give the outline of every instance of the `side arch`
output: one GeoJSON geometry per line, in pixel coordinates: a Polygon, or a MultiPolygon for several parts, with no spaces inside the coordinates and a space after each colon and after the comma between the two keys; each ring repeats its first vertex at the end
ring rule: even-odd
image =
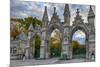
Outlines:
{"type": "Polygon", "coordinates": [[[30,57],[33,58],[40,58],[40,49],[42,41],[42,39],[40,33],[39,32],[37,33],[33,33],[35,34],[31,37],[30,42],[30,57]],[[37,46],[36,41],[36,36],[39,37],[39,38],[41,41],[39,48],[39,51],[36,53],[39,53],[39,56],[37,57],[35,57],[36,49],[36,44],[37,46]]]}
{"type": "Polygon", "coordinates": [[[70,33],[70,43],[71,45],[70,46],[71,50],[70,48],[71,54],[71,56],[73,56],[72,53],[73,55],[72,51],[73,51],[71,46],[72,44],[72,38],[74,33],[78,30],[80,30],[84,32],[86,36],[85,42],[86,46],[86,58],[89,58],[89,32],[87,28],[87,27],[84,26],[86,25],[75,25],[77,26],[72,26],[70,33]]]}

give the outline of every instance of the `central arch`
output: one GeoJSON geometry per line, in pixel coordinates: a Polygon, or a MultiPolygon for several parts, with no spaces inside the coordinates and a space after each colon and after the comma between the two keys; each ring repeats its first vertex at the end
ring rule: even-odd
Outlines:
{"type": "Polygon", "coordinates": [[[51,49],[51,42],[50,44],[51,36],[52,32],[56,30],[59,30],[60,38],[60,49],[59,47],[60,51],[59,49],[60,53],[60,55],[58,52],[59,56],[58,57],[62,56],[61,55],[62,48],[63,36],[63,28],[58,24],[52,24],[48,27],[47,34],[47,38],[48,42],[47,46],[48,56],[50,59],[52,57],[52,53],[50,52],[53,52],[49,49],[51,49]]]}
{"type": "Polygon", "coordinates": [[[50,48],[49,46],[50,50],[50,55],[51,59],[53,57],[60,57],[61,53],[61,34],[59,30],[58,29],[54,29],[51,34],[50,37],[49,42],[50,48]]]}

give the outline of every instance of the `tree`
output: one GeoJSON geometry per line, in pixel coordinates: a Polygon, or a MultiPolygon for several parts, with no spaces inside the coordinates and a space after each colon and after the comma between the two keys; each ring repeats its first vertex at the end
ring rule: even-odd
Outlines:
{"type": "Polygon", "coordinates": [[[73,54],[78,54],[79,55],[87,53],[86,52],[86,45],[83,45],[81,44],[77,41],[72,41],[73,54]]]}
{"type": "Polygon", "coordinates": [[[41,43],[41,39],[36,33],[35,38],[35,46],[36,48],[40,48],[41,43]]]}
{"type": "Polygon", "coordinates": [[[11,36],[15,39],[18,34],[19,36],[19,33],[23,31],[23,32],[27,33],[28,31],[29,26],[32,22],[33,27],[35,27],[37,25],[41,27],[42,27],[42,22],[36,18],[31,17],[27,17],[23,19],[14,19],[16,26],[17,27],[12,30],[11,31],[11,36]]]}
{"type": "Polygon", "coordinates": [[[72,42],[73,54],[78,54],[78,50],[80,45],[78,41],[72,41],[72,42]]]}
{"type": "Polygon", "coordinates": [[[35,58],[38,58],[40,55],[40,51],[41,39],[40,38],[36,33],[35,38],[35,56],[34,54],[35,58]]]}
{"type": "Polygon", "coordinates": [[[42,22],[36,18],[30,17],[26,17],[28,18],[24,18],[24,21],[25,29],[28,29],[30,24],[32,23],[33,26],[40,25],[38,26],[42,27],[42,22]]]}
{"type": "Polygon", "coordinates": [[[51,48],[60,48],[61,47],[61,43],[60,40],[54,37],[51,37],[50,44],[51,44],[51,48]]]}
{"type": "Polygon", "coordinates": [[[50,42],[50,49],[51,57],[55,57],[53,56],[57,57],[60,56],[61,52],[61,43],[59,35],[59,32],[54,32],[57,33],[53,36],[55,37],[51,37],[50,42]]]}
{"type": "Polygon", "coordinates": [[[79,42],[77,41],[73,41],[72,44],[73,49],[77,50],[79,47],[79,42]]]}
{"type": "Polygon", "coordinates": [[[80,45],[79,49],[80,47],[79,51],[80,50],[79,52],[85,54],[86,52],[86,45],[80,45]]]}
{"type": "Polygon", "coordinates": [[[10,36],[14,38],[12,39],[14,39],[21,33],[15,29],[13,29],[10,34],[12,35],[10,36]]]}

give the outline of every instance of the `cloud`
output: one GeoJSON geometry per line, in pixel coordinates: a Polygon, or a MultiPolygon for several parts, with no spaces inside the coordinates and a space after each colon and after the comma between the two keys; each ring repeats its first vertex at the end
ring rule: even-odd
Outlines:
{"type": "MultiPolygon", "coordinates": [[[[11,0],[11,17],[23,18],[29,16],[36,17],[41,20],[42,20],[42,18],[44,10],[44,6],[47,6],[49,19],[50,20],[52,16],[53,12],[53,7],[56,7],[57,14],[58,14],[60,19],[62,20],[60,21],[64,21],[64,15],[63,17],[64,9],[65,4],[63,3],[55,3],[43,2],[29,1],[25,1],[11,0]]],[[[84,20],[84,22],[88,23],[87,22],[87,18],[89,7],[89,5],[85,5],[75,4],[71,4],[69,5],[71,14],[71,20],[70,18],[71,22],[71,25],[74,20],[75,15],[76,17],[76,9],[78,8],[80,10],[80,14],[84,20]]],[[[96,7],[92,6],[94,11],[95,13],[95,8],[96,7]]]]}
{"type": "Polygon", "coordinates": [[[73,35],[73,36],[72,40],[76,40],[77,41],[81,44],[85,44],[85,42],[86,36],[84,32],[80,30],[77,30],[73,35]]]}
{"type": "Polygon", "coordinates": [[[38,2],[22,1],[12,0],[11,0],[11,17],[23,18],[29,16],[38,17],[36,18],[41,19],[42,18],[42,14],[44,9],[43,9],[40,7],[41,5],[40,6],[38,2]]]}

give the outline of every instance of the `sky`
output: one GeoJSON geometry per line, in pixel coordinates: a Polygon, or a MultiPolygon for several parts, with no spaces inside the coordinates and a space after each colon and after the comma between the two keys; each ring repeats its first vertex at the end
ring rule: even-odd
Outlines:
{"type": "MultiPolygon", "coordinates": [[[[16,17],[18,18],[22,18],[30,16],[35,17],[41,20],[43,16],[44,10],[44,6],[47,6],[48,13],[49,19],[50,20],[53,13],[53,7],[56,7],[57,14],[58,14],[62,22],[64,18],[63,16],[65,3],[64,5],[64,3],[55,3],[43,2],[29,1],[23,1],[15,0],[11,0],[11,7],[10,5],[11,9],[10,7],[11,13],[10,12],[12,18],[13,17],[17,18],[16,17]]],[[[73,4],[69,4],[69,6],[71,14],[71,24],[73,20],[74,22],[74,18],[76,15],[76,9],[78,8],[80,11],[80,15],[82,15],[82,17],[84,20],[84,22],[87,22],[87,16],[89,9],[89,5],[85,5],[73,4]]],[[[95,10],[95,8],[96,7],[92,6],[93,10],[95,10]]]]}
{"type": "MultiPolygon", "coordinates": [[[[64,11],[64,8],[65,4],[63,3],[55,3],[43,2],[29,1],[23,1],[15,0],[11,0],[10,11],[10,16],[13,18],[24,18],[30,16],[38,18],[40,20],[42,20],[43,15],[44,11],[44,7],[47,6],[47,8],[49,20],[49,22],[51,18],[53,13],[53,7],[56,7],[56,11],[59,16],[59,17],[61,20],[61,22],[65,21],[62,19],[64,19],[63,15],[64,11]]],[[[87,23],[87,17],[89,9],[89,5],[85,5],[73,4],[69,4],[70,14],[71,12],[71,17],[70,22],[71,20],[70,24],[72,24],[72,22],[73,22],[76,15],[76,9],[78,8],[80,12],[80,14],[82,17],[83,20],[84,18],[84,22],[87,23]]],[[[84,35],[85,37],[84,33],[83,33],[79,31],[78,31],[74,34],[73,39],[81,41],[79,42],[82,43],[84,42],[84,35]]],[[[95,13],[95,8],[92,4],[92,8],[95,13]]]]}
{"type": "Polygon", "coordinates": [[[73,35],[72,40],[78,41],[80,44],[85,45],[86,36],[84,32],[80,30],[77,30],[73,35]]]}

